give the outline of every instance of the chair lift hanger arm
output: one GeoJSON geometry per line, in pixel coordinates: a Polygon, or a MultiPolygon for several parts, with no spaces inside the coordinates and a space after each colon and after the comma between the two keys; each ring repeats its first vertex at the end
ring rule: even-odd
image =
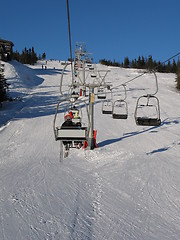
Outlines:
{"type": "MultiPolygon", "coordinates": [[[[118,99],[116,100],[120,100],[125,101],[127,97],[127,95],[126,84],[124,84],[120,85],[124,88],[124,98],[118,99]]],[[[116,89],[115,88],[111,88],[111,93],[112,91],[112,89],[116,89]]],[[[118,90],[117,92],[119,92],[118,90]]],[[[117,89],[118,89],[118,88],[117,87],[117,89]]],[[[112,96],[113,96],[113,95],[112,94],[112,96]]]]}
{"type": "Polygon", "coordinates": [[[105,83],[104,82],[104,78],[105,79],[109,71],[110,73],[110,70],[98,70],[99,77],[101,78],[101,84],[105,83]],[[106,72],[104,76],[102,77],[100,74],[100,72],[106,72]]]}
{"type": "Polygon", "coordinates": [[[152,94],[148,94],[152,96],[153,96],[157,94],[158,90],[158,85],[157,76],[154,70],[150,71],[153,73],[155,78],[156,88],[155,92],[152,94]]]}
{"type": "Polygon", "coordinates": [[[79,73],[78,72],[78,77],[82,85],[83,85],[83,82],[80,76],[79,77],[79,73]]]}
{"type": "Polygon", "coordinates": [[[61,74],[60,85],[60,93],[63,97],[64,95],[62,92],[62,85],[64,74],[64,72],[67,66],[71,64],[69,63],[65,63],[65,65],[61,74]]]}
{"type": "Polygon", "coordinates": [[[59,106],[63,101],[64,100],[60,100],[57,105],[56,108],[54,119],[53,124],[53,128],[54,134],[56,137],[56,126],[55,125],[58,111],[59,106]]]}

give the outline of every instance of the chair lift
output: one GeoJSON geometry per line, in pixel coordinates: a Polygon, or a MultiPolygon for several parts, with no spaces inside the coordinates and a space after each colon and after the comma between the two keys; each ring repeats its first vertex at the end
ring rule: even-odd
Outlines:
{"type": "Polygon", "coordinates": [[[145,95],[138,98],[135,111],[135,120],[137,125],[148,126],[158,126],[161,124],[160,113],[160,109],[158,97],[151,95],[147,94],[149,95],[145,95]],[[144,100],[145,102],[141,101],[144,100]]]}
{"type": "MultiPolygon", "coordinates": [[[[72,124],[65,125],[64,123],[59,125],[59,122],[57,125],[57,120],[58,110],[60,109],[61,103],[68,102],[70,102],[66,100],[64,101],[59,101],[57,105],[54,119],[53,123],[53,127],[55,138],[56,141],[60,141],[60,157],[62,161],[63,155],[63,145],[65,149],[64,157],[67,157],[69,152],[69,149],[72,148],[78,148],[82,147],[87,138],[88,131],[87,127],[83,127],[80,125],[72,121],[72,124]]],[[[88,112],[87,105],[86,107],[86,111],[88,112]]]]}
{"type": "Polygon", "coordinates": [[[102,109],[102,113],[105,114],[112,114],[113,110],[111,109],[113,109],[113,105],[111,100],[105,100],[104,102],[103,100],[102,109]]]}
{"type": "Polygon", "coordinates": [[[104,87],[100,86],[97,90],[97,98],[100,99],[106,99],[106,91],[104,87]]]}
{"type": "MultiPolygon", "coordinates": [[[[91,69],[90,68],[93,68],[92,65],[91,63],[87,63],[87,67],[89,67],[90,71],[91,69]]],[[[94,70],[95,69],[93,69],[93,70],[94,70]]]]}
{"type": "Polygon", "coordinates": [[[69,91],[69,95],[70,95],[71,102],[74,102],[79,98],[80,92],[79,88],[75,87],[70,87],[69,91]]]}
{"type": "Polygon", "coordinates": [[[95,70],[94,69],[94,67],[90,66],[89,69],[91,71],[95,70]]]}
{"type": "Polygon", "coordinates": [[[91,78],[96,78],[98,76],[94,73],[91,73],[91,78]]]}
{"type": "Polygon", "coordinates": [[[64,66],[64,67],[61,74],[60,85],[60,93],[63,97],[64,95],[64,94],[62,90],[63,80],[65,70],[70,63],[67,62],[67,64],[65,61],[64,66]]]}
{"type": "Polygon", "coordinates": [[[155,77],[156,85],[156,89],[155,93],[151,94],[144,95],[139,97],[137,101],[134,115],[135,119],[137,125],[146,126],[158,126],[161,124],[160,113],[160,109],[159,100],[155,95],[158,91],[158,86],[157,77],[154,71],[153,72],[155,77]]]}
{"type": "MultiPolygon", "coordinates": [[[[123,96],[124,94],[124,98],[120,99],[116,99],[113,104],[112,118],[113,117],[115,119],[127,119],[128,117],[128,109],[127,102],[125,100],[127,96],[126,89],[125,85],[123,84],[122,86],[124,89],[123,93],[124,92],[123,96]]],[[[118,98],[122,95],[121,94],[117,96],[119,97],[118,98]]]]}
{"type": "Polygon", "coordinates": [[[127,119],[128,117],[128,111],[127,102],[123,100],[117,100],[113,103],[113,107],[112,116],[114,119],[127,119]]]}
{"type": "Polygon", "coordinates": [[[97,77],[97,73],[96,69],[92,66],[90,66],[89,69],[89,71],[91,78],[96,78],[97,77]]]}

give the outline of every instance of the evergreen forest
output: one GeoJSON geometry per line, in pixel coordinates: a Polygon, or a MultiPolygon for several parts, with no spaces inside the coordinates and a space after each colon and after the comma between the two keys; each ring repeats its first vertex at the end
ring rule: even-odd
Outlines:
{"type": "Polygon", "coordinates": [[[25,47],[23,51],[22,49],[22,53],[20,53],[16,50],[13,54],[13,59],[18,61],[19,62],[23,64],[27,64],[34,65],[37,61],[38,60],[42,60],[46,59],[46,54],[44,53],[41,55],[40,53],[38,57],[37,58],[37,54],[35,52],[34,47],[28,49],[25,47]]]}
{"type": "Polygon", "coordinates": [[[129,60],[129,58],[127,57],[125,57],[123,62],[121,63],[114,60],[114,61],[103,59],[99,60],[99,63],[104,64],[102,65],[121,67],[127,68],[146,69],[151,70],[153,69],[159,72],[170,73],[176,73],[177,71],[177,67],[179,63],[174,60],[171,63],[170,61],[166,64],[162,63],[159,61],[153,60],[152,56],[151,55],[147,58],[143,57],[144,56],[139,56],[138,59],[129,60]]]}

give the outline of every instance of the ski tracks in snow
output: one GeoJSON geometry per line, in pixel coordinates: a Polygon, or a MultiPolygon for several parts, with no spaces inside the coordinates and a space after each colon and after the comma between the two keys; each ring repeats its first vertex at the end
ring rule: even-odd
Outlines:
{"type": "Polygon", "coordinates": [[[164,224],[170,225],[170,222],[173,222],[173,227],[169,227],[169,231],[172,231],[173,239],[179,239],[178,228],[179,228],[180,220],[180,199],[180,194],[179,181],[175,176],[175,171],[179,171],[179,167],[178,167],[174,166],[169,163],[170,159],[166,157],[164,157],[164,161],[161,160],[161,158],[157,157],[156,164],[156,166],[154,166],[154,172],[152,173],[147,185],[148,189],[149,195],[156,206],[156,211],[161,213],[162,218],[164,218],[164,224]],[[178,168],[174,170],[174,167],[178,168]]]}
{"type": "Polygon", "coordinates": [[[40,162],[41,168],[37,168],[37,166],[31,169],[32,173],[28,178],[27,174],[27,182],[32,183],[25,188],[21,188],[15,193],[11,195],[9,200],[11,203],[11,208],[14,213],[15,219],[18,219],[18,229],[14,226],[12,227],[16,229],[14,235],[14,239],[24,239],[24,234],[26,234],[26,239],[32,240],[33,239],[59,239],[59,218],[56,216],[54,208],[52,207],[51,198],[54,198],[54,196],[50,190],[46,178],[47,177],[45,167],[40,162]]]}

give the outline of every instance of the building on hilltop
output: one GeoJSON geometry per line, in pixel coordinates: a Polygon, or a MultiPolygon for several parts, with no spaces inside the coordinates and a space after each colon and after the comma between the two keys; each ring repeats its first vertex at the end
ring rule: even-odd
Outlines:
{"type": "Polygon", "coordinates": [[[13,49],[14,44],[10,41],[2,39],[0,39],[0,60],[6,61],[10,61],[12,59],[13,49]]]}

